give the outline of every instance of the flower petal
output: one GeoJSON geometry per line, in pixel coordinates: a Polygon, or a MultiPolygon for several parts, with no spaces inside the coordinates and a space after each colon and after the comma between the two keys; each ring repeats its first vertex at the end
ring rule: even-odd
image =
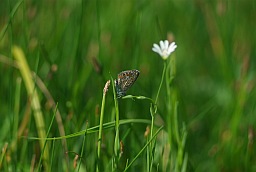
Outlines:
{"type": "Polygon", "coordinates": [[[161,39],[160,43],[160,47],[162,51],[164,50],[165,46],[164,47],[164,43],[161,39]]]}
{"type": "Polygon", "coordinates": [[[156,48],[160,50],[160,48],[158,44],[153,44],[153,48],[156,48]]]}
{"type": "Polygon", "coordinates": [[[156,52],[157,53],[165,60],[170,56],[172,52],[174,52],[177,47],[177,44],[176,46],[175,42],[170,43],[168,40],[162,40],[159,42],[159,46],[158,44],[153,44],[152,51],[156,52]]]}
{"type": "Polygon", "coordinates": [[[160,45],[154,44],[153,43],[153,47],[152,50],[160,55],[161,54],[161,50],[159,46],[160,45]]]}
{"type": "Polygon", "coordinates": [[[169,41],[167,40],[165,40],[164,43],[164,49],[167,50],[169,45],[169,41]]]}
{"type": "Polygon", "coordinates": [[[175,42],[172,42],[169,47],[168,50],[168,52],[169,54],[173,52],[177,47],[177,45],[175,45],[175,42]]]}

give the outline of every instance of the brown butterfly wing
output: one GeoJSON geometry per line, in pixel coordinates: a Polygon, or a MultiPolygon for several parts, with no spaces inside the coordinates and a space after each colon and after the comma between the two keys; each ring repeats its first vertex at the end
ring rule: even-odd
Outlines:
{"type": "Polygon", "coordinates": [[[140,71],[136,70],[126,70],[128,71],[124,71],[118,74],[118,84],[120,87],[121,91],[123,91],[125,93],[134,83],[137,79],[140,73],[140,71]]]}

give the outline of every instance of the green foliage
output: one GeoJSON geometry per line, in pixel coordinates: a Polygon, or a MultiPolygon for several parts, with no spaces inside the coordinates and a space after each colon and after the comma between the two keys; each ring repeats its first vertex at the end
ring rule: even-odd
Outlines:
{"type": "Polygon", "coordinates": [[[0,4],[0,71],[2,75],[0,79],[0,147],[2,151],[0,155],[0,171],[27,171],[31,169],[59,171],[96,171],[97,167],[101,170],[114,171],[148,171],[256,171],[255,142],[255,101],[256,97],[255,86],[255,58],[256,33],[255,29],[256,1],[202,1],[155,0],[125,1],[116,0],[36,1],[30,0],[26,1],[2,0],[0,4]],[[102,98],[104,86],[107,80],[115,79],[119,72],[131,69],[140,69],[140,76],[128,93],[136,96],[128,96],[115,102],[111,85],[104,98],[102,98]],[[166,39],[177,42],[177,48],[174,54],[165,62],[151,50],[153,44],[166,39]],[[20,47],[30,70],[24,72],[24,67],[20,65],[14,52],[15,47],[20,47]],[[41,109],[36,108],[34,95],[41,109]],[[48,138],[45,145],[43,134],[48,138]],[[38,113],[43,116],[35,117],[38,113]]]}

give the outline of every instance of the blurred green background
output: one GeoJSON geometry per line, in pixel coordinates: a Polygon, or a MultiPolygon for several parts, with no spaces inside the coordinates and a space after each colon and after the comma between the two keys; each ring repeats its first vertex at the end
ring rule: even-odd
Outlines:
{"type": "MultiPolygon", "coordinates": [[[[68,0],[62,1],[48,0],[44,1],[28,0],[21,1],[9,0],[0,0],[0,7],[0,79],[0,149],[6,148],[6,153],[2,152],[0,170],[22,171],[31,168],[32,160],[39,161],[40,149],[37,141],[20,138],[15,142],[15,135],[20,132],[24,121],[29,120],[21,134],[38,137],[35,121],[31,113],[31,105],[23,79],[20,85],[20,91],[16,91],[21,78],[20,70],[15,67],[15,60],[11,48],[16,45],[22,49],[31,71],[34,71],[48,89],[49,93],[58,105],[66,135],[80,131],[86,128],[86,122],[91,127],[98,125],[103,90],[105,83],[111,77],[116,78],[117,74],[123,70],[136,69],[140,70],[140,76],[128,93],[135,95],[143,95],[155,99],[159,85],[163,68],[163,60],[151,50],[154,42],[158,44],[160,40],[176,41],[177,47],[173,57],[176,61],[176,75],[172,84],[175,89],[179,103],[178,109],[179,129],[184,123],[188,133],[185,149],[188,154],[188,166],[187,171],[256,171],[255,142],[256,101],[255,83],[256,27],[255,23],[256,15],[256,1],[222,0],[205,1],[201,0],[132,0],[128,1],[114,0],[68,0]],[[18,100],[19,108],[15,107],[18,100]]],[[[121,100],[120,105],[120,119],[127,119],[134,118],[150,120],[149,105],[146,101],[121,100]]],[[[141,148],[144,144],[143,135],[147,124],[134,124],[129,141],[124,142],[126,155],[131,159],[141,148]]],[[[97,137],[97,133],[89,135],[86,139],[83,164],[88,171],[92,170],[94,165],[97,137]]],[[[36,85],[46,129],[50,124],[55,109],[42,90],[36,85]]],[[[65,169],[62,164],[65,150],[60,141],[56,141],[54,153],[54,165],[51,169],[65,169]]],[[[105,114],[105,122],[114,121],[114,109],[112,87],[106,97],[105,114]]],[[[81,149],[83,136],[67,139],[67,150],[78,153],[81,149]]],[[[165,120],[164,109],[166,91],[162,88],[159,99],[159,114],[165,123],[170,122],[165,120]]],[[[103,137],[107,157],[111,157],[111,143],[114,139],[110,136],[103,137]]],[[[60,136],[56,121],[54,121],[49,136],[54,137],[60,136]]],[[[68,152],[69,163],[73,163],[74,154],[68,152]]],[[[122,137],[129,126],[123,126],[120,133],[122,137]]],[[[142,169],[139,159],[135,168],[142,169]]]]}

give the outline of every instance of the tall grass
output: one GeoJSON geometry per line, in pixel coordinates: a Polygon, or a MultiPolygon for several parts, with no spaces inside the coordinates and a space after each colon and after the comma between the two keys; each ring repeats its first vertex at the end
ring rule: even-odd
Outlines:
{"type": "Polygon", "coordinates": [[[255,53],[256,37],[254,16],[256,12],[256,3],[252,1],[221,1],[217,0],[209,2],[199,0],[193,1],[162,0],[138,1],[101,0],[91,1],[20,1],[2,0],[0,4],[0,71],[2,75],[0,79],[0,149],[0,171],[81,171],[144,171],[255,171],[255,105],[255,53]],[[128,91],[128,96],[116,100],[113,82],[119,72],[131,69],[141,70],[137,81],[128,91]],[[165,62],[151,50],[152,44],[165,39],[176,42],[179,47],[165,62]],[[107,80],[111,80],[112,75],[111,89],[103,96],[102,91],[107,80]]]}

